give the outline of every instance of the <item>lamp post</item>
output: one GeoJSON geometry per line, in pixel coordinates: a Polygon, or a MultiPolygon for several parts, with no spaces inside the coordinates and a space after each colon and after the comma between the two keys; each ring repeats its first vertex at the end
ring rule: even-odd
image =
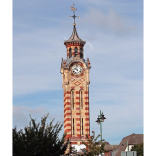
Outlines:
{"type": "Polygon", "coordinates": [[[99,125],[100,123],[100,129],[101,141],[101,145],[102,143],[102,121],[103,123],[105,119],[106,119],[103,114],[103,111],[102,114],[100,109],[100,115],[98,115],[98,117],[96,121],[98,124],[99,125]]]}

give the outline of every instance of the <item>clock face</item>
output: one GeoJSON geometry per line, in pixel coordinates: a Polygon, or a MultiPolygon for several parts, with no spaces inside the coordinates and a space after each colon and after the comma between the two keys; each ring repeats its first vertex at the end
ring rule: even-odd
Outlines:
{"type": "Polygon", "coordinates": [[[79,65],[76,65],[72,66],[72,73],[75,75],[80,75],[82,72],[82,67],[79,65]]]}

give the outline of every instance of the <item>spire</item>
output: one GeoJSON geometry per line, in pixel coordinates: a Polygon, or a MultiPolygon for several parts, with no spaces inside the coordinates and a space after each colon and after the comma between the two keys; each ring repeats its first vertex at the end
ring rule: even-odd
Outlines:
{"type": "Polygon", "coordinates": [[[86,42],[87,41],[83,41],[78,35],[76,28],[75,19],[77,17],[81,17],[79,16],[75,16],[75,9],[76,11],[78,10],[74,8],[74,4],[75,5],[74,3],[72,8],[71,6],[71,10],[73,11],[73,16],[69,16],[69,17],[73,17],[74,20],[73,27],[74,25],[73,30],[71,37],[63,43],[65,44],[65,45],[69,43],[76,43],[83,44],[83,46],[86,42]]]}
{"type": "Polygon", "coordinates": [[[64,44],[73,42],[77,42],[84,45],[86,42],[87,41],[82,40],[78,35],[75,25],[74,25],[72,34],[70,38],[64,42],[64,44]]]}

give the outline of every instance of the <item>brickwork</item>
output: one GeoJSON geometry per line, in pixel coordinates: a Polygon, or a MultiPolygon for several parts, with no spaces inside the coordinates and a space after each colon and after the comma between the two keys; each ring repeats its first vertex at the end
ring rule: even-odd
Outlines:
{"type": "MultiPolygon", "coordinates": [[[[66,138],[70,139],[71,144],[78,144],[78,145],[82,144],[82,141],[86,141],[86,135],[90,136],[90,124],[89,103],[89,83],[90,85],[89,76],[89,71],[91,67],[83,60],[83,47],[85,43],[85,41],[81,40],[80,41],[78,36],[76,36],[77,40],[76,41],[70,40],[70,39],[64,42],[65,45],[67,49],[67,58],[71,58],[71,62],[67,62],[64,60],[62,60],[61,69],[61,71],[63,82],[62,86],[64,90],[64,132],[67,133],[66,138]],[[75,65],[80,65],[82,70],[80,74],[74,75],[73,71],[72,73],[72,67],[75,65]],[[81,53],[81,57],[80,59],[80,55],[81,53]],[[76,48],[77,50],[74,49],[76,48]]],[[[74,32],[72,35],[73,39],[75,37],[74,34],[77,34],[76,29],[77,28],[74,28],[74,32]]]]}
{"type": "Polygon", "coordinates": [[[68,70],[64,70],[63,82],[64,82],[63,86],[64,92],[64,132],[67,133],[66,138],[68,138],[68,136],[71,140],[71,142],[80,141],[85,138],[86,134],[89,135],[90,135],[90,126],[89,107],[89,86],[87,82],[89,74],[88,73],[86,66],[87,65],[80,60],[82,62],[74,62],[70,65],[68,70]],[[71,67],[76,64],[82,65],[83,71],[81,74],[82,75],[75,76],[77,75],[72,74],[71,67]],[[68,81],[68,83],[64,83],[67,81],[68,81]]]}

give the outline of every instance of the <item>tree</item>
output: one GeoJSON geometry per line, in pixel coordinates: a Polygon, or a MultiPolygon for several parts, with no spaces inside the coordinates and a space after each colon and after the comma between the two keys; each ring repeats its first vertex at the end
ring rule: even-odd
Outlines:
{"type": "Polygon", "coordinates": [[[66,134],[63,134],[62,138],[60,140],[58,136],[60,131],[61,131],[63,124],[62,124],[59,122],[57,122],[54,126],[53,123],[54,119],[48,124],[46,126],[46,120],[48,116],[48,113],[46,117],[45,115],[42,119],[41,117],[41,123],[39,123],[37,124],[35,120],[30,117],[31,119],[29,123],[29,126],[24,128],[24,130],[22,129],[18,131],[17,130],[16,126],[14,129],[13,127],[13,156],[55,156],[59,156],[64,154],[69,144],[69,140],[66,140],[65,138],[66,134]]]}
{"type": "Polygon", "coordinates": [[[96,138],[95,136],[95,132],[93,130],[92,133],[93,135],[89,137],[90,136],[86,135],[87,141],[88,142],[82,142],[86,147],[86,151],[85,155],[90,156],[98,155],[105,152],[104,151],[105,142],[102,142],[105,140],[103,139],[101,143],[101,140],[99,141],[96,140],[101,136],[99,134],[96,138]]]}
{"type": "Polygon", "coordinates": [[[144,155],[143,148],[143,143],[136,145],[134,145],[131,150],[132,151],[137,151],[137,156],[143,156],[144,155]]]}

